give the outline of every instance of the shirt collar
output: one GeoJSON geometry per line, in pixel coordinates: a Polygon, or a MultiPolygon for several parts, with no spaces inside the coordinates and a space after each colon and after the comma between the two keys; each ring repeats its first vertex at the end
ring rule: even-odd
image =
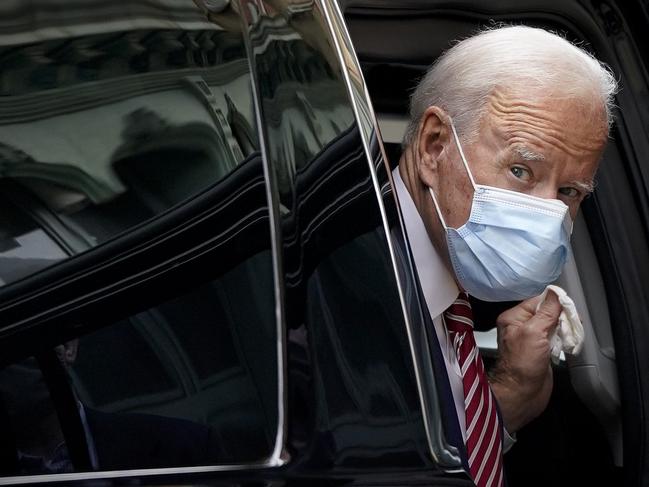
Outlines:
{"type": "Polygon", "coordinates": [[[394,181],[395,190],[400,204],[406,231],[421,286],[428,308],[431,317],[434,318],[442,314],[456,299],[459,293],[455,280],[431,242],[422,219],[401,177],[397,166],[392,172],[394,181]]]}

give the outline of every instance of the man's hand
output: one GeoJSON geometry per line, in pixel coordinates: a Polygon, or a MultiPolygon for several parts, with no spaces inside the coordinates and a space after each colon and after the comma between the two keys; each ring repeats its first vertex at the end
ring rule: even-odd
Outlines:
{"type": "Polygon", "coordinates": [[[550,362],[550,346],[549,339],[556,326],[561,307],[555,294],[549,291],[545,300],[536,313],[535,309],[541,297],[531,298],[504,312],[497,318],[498,334],[499,358],[490,378],[491,387],[498,401],[507,431],[513,433],[540,414],[546,408],[552,390],[553,380],[550,362]]]}

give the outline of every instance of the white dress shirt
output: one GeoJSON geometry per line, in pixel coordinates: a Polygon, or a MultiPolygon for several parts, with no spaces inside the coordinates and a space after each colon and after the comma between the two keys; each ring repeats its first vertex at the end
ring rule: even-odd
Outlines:
{"type": "MultiPolygon", "coordinates": [[[[394,185],[400,205],[407,234],[422,290],[435,330],[446,366],[447,371],[461,432],[466,443],[466,429],[465,408],[462,376],[457,357],[447,330],[443,323],[441,315],[456,299],[460,291],[453,277],[430,240],[422,219],[401,177],[397,166],[393,171],[394,185]]],[[[505,430],[504,441],[504,451],[509,450],[515,441],[505,430]]]]}

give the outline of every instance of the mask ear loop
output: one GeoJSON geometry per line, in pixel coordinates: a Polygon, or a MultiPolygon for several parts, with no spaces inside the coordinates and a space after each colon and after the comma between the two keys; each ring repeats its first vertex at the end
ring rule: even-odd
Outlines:
{"type": "Polygon", "coordinates": [[[439,206],[433,190],[431,187],[428,187],[429,192],[432,198],[438,217],[444,228],[447,232],[449,227],[446,224],[445,220],[443,217],[439,206]]]}
{"type": "Polygon", "coordinates": [[[461,158],[471,183],[475,192],[476,188],[476,184],[475,182],[468,164],[458,137],[456,129],[452,121],[451,122],[451,127],[455,142],[461,158]]]}
{"type": "MultiPolygon", "coordinates": [[[[476,189],[476,185],[462,149],[455,127],[452,121],[450,123],[453,136],[462,161],[466,170],[471,183],[475,193],[476,189]]],[[[445,220],[442,215],[440,208],[435,195],[431,187],[428,187],[429,191],[431,195],[437,214],[440,221],[446,230],[449,228],[446,224],[445,220]]]]}

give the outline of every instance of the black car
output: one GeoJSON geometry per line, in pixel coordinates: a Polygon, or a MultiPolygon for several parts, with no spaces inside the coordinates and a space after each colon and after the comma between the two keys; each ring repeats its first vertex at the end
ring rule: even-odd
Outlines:
{"type": "MultiPolygon", "coordinates": [[[[496,20],[544,26],[586,43],[621,78],[617,122],[599,173],[597,192],[585,202],[573,239],[574,256],[560,281],[578,305],[590,338],[582,354],[555,367],[555,389],[547,412],[518,433],[518,442],[505,457],[510,485],[602,485],[643,486],[649,484],[649,377],[644,368],[649,345],[649,167],[649,127],[647,6],[643,2],[551,1],[436,1],[212,0],[48,0],[6,0],[0,4],[0,469],[0,484],[65,483],[77,485],[168,484],[253,485],[473,485],[445,434],[447,407],[435,382],[446,371],[431,352],[432,322],[425,310],[392,185],[391,172],[397,165],[408,94],[429,63],[452,41],[496,20]]],[[[495,317],[502,309],[479,302],[483,317],[495,317]]],[[[493,357],[498,353],[485,337],[483,354],[493,357]]]]}

